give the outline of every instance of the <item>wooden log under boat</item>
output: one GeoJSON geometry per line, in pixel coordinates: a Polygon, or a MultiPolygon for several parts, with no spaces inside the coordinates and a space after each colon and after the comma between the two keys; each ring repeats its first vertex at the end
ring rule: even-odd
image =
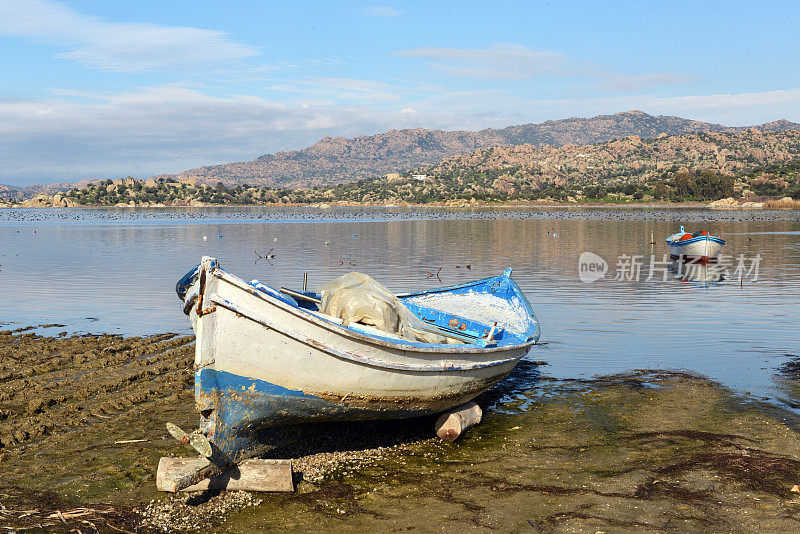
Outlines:
{"type": "MultiPolygon", "coordinates": [[[[180,491],[193,491],[214,490],[270,492],[294,492],[293,474],[290,460],[249,459],[237,465],[232,466],[221,473],[186,487],[177,489],[180,491]]],[[[198,462],[207,463],[205,459],[192,458],[162,457],[159,462],[156,480],[156,486],[159,491],[175,492],[177,487],[176,482],[186,475],[187,471],[196,469],[198,462]]]]}

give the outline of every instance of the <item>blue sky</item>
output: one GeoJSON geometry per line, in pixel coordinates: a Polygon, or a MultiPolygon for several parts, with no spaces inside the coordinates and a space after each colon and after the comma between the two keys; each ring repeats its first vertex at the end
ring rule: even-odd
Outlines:
{"type": "Polygon", "coordinates": [[[265,153],[303,148],[327,135],[353,137],[399,128],[479,129],[636,109],[732,125],[750,125],[783,118],[800,122],[800,4],[793,2],[488,2],[377,2],[138,1],[134,2],[0,0],[0,183],[19,185],[180,171],[201,165],[246,160],[265,153]]]}

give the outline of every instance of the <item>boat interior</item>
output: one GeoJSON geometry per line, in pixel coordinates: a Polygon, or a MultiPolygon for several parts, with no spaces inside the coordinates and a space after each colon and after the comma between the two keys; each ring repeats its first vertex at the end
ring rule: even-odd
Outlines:
{"type": "MultiPolygon", "coordinates": [[[[424,323],[423,330],[445,337],[447,344],[475,345],[480,347],[514,345],[531,341],[537,329],[527,303],[513,305],[513,298],[519,299],[516,286],[507,282],[511,279],[503,275],[459,286],[430,291],[397,295],[401,303],[424,323]],[[517,328],[509,328],[513,323],[517,328]]],[[[369,324],[353,322],[345,326],[340,318],[325,314],[320,309],[321,295],[312,291],[303,291],[284,288],[276,289],[254,280],[250,284],[256,289],[293,307],[309,312],[317,317],[342,326],[356,333],[414,345],[426,344],[405,339],[394,333],[380,330],[369,324]]]]}
{"type": "MultiPolygon", "coordinates": [[[[538,322],[529,303],[520,289],[510,276],[512,270],[508,269],[501,275],[446,288],[394,295],[405,308],[419,320],[413,328],[432,334],[441,341],[433,343],[403,338],[395,332],[377,329],[374,325],[356,321],[345,324],[341,318],[323,313],[320,306],[322,302],[320,294],[313,291],[282,288],[277,289],[254,280],[248,283],[219,268],[215,260],[211,259],[215,270],[238,280],[238,284],[248,286],[285,304],[358,334],[413,346],[423,346],[447,344],[482,347],[499,347],[535,343],[540,333],[538,322]]],[[[175,286],[180,299],[184,301],[184,313],[189,314],[191,307],[198,295],[197,283],[201,268],[200,264],[184,275],[175,286]]]]}
{"type": "Polygon", "coordinates": [[[721,239],[716,236],[711,235],[708,231],[703,230],[692,233],[686,232],[683,226],[680,226],[680,231],[676,233],[671,235],[666,239],[668,243],[673,243],[681,241],[685,241],[704,237],[708,239],[722,241],[721,239]]]}

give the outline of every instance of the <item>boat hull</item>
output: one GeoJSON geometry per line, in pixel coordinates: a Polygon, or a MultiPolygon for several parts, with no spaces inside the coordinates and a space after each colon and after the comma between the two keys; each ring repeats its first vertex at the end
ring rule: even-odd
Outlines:
{"type": "Polygon", "coordinates": [[[705,235],[682,241],[676,240],[667,240],[670,256],[674,259],[682,259],[704,263],[714,260],[720,253],[725,241],[714,236],[705,235]]]}
{"type": "Polygon", "coordinates": [[[195,404],[202,417],[201,429],[228,461],[237,462],[251,456],[262,454],[295,435],[297,425],[314,422],[406,418],[441,412],[470,400],[495,384],[511,371],[539,336],[513,346],[458,348],[454,345],[412,344],[357,335],[343,335],[344,327],[264,295],[248,284],[212,265],[201,266],[198,304],[191,309],[190,316],[196,333],[195,372],[195,404]]]}

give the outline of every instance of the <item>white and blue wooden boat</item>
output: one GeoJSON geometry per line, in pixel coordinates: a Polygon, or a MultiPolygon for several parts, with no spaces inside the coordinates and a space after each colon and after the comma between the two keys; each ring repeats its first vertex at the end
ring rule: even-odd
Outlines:
{"type": "Polygon", "coordinates": [[[202,421],[196,435],[205,436],[219,458],[230,464],[250,457],[264,454],[296,425],[312,422],[406,418],[441,412],[469,401],[504,378],[540,337],[539,325],[530,304],[507,270],[503,275],[443,289],[396,295],[402,303],[431,329],[450,338],[449,344],[412,341],[357,323],[344,326],[338,318],[320,313],[316,302],[319,295],[306,291],[285,293],[255,281],[249,283],[221,269],[216,259],[204,257],[200,265],[183,277],[176,288],[195,331],[195,400],[202,421]]]}
{"type": "Polygon", "coordinates": [[[685,232],[684,227],[681,226],[680,231],[668,237],[666,240],[670,255],[674,259],[682,259],[697,262],[704,263],[717,257],[725,243],[721,238],[711,235],[707,231],[702,231],[692,234],[685,232]]]}

